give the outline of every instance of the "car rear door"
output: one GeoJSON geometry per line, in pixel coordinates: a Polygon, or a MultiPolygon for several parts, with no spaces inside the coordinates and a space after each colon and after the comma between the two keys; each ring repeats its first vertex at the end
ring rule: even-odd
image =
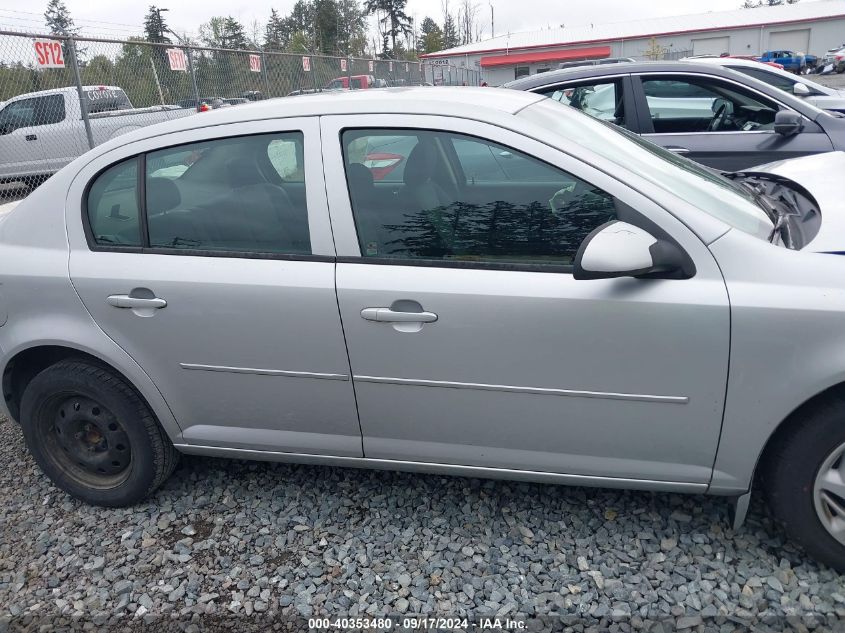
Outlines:
{"type": "Polygon", "coordinates": [[[350,358],[367,458],[503,469],[511,476],[528,471],[575,475],[574,481],[612,484],[619,479],[647,480],[655,487],[703,489],[709,479],[719,434],[728,358],[729,312],[725,286],[714,260],[702,243],[674,218],[603,172],[538,142],[483,122],[429,116],[323,116],[324,157],[334,238],[338,249],[337,294],[350,358]],[[571,273],[571,257],[585,235],[617,212],[629,214],[633,207],[670,231],[697,262],[694,279],[575,281],[571,273]],[[403,160],[402,181],[392,190],[380,189],[366,163],[371,148],[387,138],[403,160]]]}
{"type": "Polygon", "coordinates": [[[361,438],[334,288],[334,254],[325,197],[318,122],[314,118],[253,122],[195,130],[137,142],[91,161],[74,181],[68,199],[68,230],[71,243],[70,276],[83,302],[102,330],[130,354],[149,375],[170,406],[188,444],[264,451],[361,456],[361,438]],[[87,236],[79,222],[80,214],[86,223],[87,236]]]}
{"type": "Polygon", "coordinates": [[[734,81],[719,77],[686,73],[642,73],[631,76],[639,115],[639,128],[643,137],[674,152],[711,167],[726,171],[735,171],[773,161],[833,150],[831,140],[819,125],[805,117],[803,130],[793,136],[784,136],[773,131],[775,112],[788,108],[772,98],[734,81]]]}

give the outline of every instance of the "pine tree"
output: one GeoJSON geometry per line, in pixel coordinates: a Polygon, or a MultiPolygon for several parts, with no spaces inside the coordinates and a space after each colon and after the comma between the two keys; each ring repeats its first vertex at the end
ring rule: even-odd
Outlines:
{"type": "Polygon", "coordinates": [[[276,10],[271,8],[271,12],[270,17],[265,27],[264,48],[271,51],[280,51],[285,49],[286,41],[283,19],[281,18],[276,10]]]}
{"type": "Polygon", "coordinates": [[[385,28],[383,33],[390,38],[393,52],[397,49],[397,36],[406,35],[411,32],[411,21],[405,10],[407,4],[407,0],[365,0],[364,9],[365,13],[370,14],[381,14],[380,21],[385,28]]]}
{"type": "Polygon", "coordinates": [[[151,5],[144,20],[144,29],[146,40],[151,42],[162,43],[170,43],[171,39],[166,34],[169,29],[162,15],[162,11],[166,11],[166,9],[160,9],[154,5],[151,5]]]}
{"type": "Polygon", "coordinates": [[[455,20],[451,13],[446,12],[444,17],[443,36],[443,48],[446,49],[452,48],[460,45],[460,41],[455,20]]]}
{"type": "Polygon", "coordinates": [[[250,49],[249,42],[244,26],[232,16],[227,16],[224,21],[222,34],[224,47],[232,49],[250,49]]]}
{"type": "Polygon", "coordinates": [[[63,0],[49,0],[44,16],[48,27],[53,35],[76,35],[80,30],[74,26],[74,22],[63,0]]]}
{"type": "Polygon", "coordinates": [[[427,54],[444,49],[443,32],[439,25],[430,17],[426,17],[422,22],[420,30],[421,32],[421,38],[420,49],[422,53],[427,54]]]}

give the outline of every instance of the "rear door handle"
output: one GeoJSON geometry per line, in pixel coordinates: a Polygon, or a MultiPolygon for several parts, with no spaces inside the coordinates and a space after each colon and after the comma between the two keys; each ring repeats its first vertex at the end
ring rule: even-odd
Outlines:
{"type": "Polygon", "coordinates": [[[163,299],[155,297],[153,298],[143,298],[133,297],[129,295],[112,295],[107,298],[107,302],[114,307],[134,309],[159,309],[167,307],[167,302],[163,299]]]}
{"type": "Polygon", "coordinates": [[[25,136],[25,140],[28,141],[32,141],[37,140],[37,135],[35,134],[29,134],[25,136]]]}
{"type": "Polygon", "coordinates": [[[365,320],[381,322],[408,323],[430,323],[438,320],[438,315],[434,313],[425,311],[419,312],[409,312],[395,311],[386,307],[377,307],[372,308],[366,308],[361,311],[361,315],[365,320]]]}
{"type": "Polygon", "coordinates": [[[667,146],[666,149],[676,154],[686,154],[690,153],[690,149],[678,146],[667,146]]]}

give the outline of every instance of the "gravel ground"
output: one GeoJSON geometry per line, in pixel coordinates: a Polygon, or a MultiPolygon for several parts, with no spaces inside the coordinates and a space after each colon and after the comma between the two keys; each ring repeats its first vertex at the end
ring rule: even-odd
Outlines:
{"type": "Polygon", "coordinates": [[[837,89],[845,89],[845,73],[840,74],[834,73],[833,74],[823,75],[810,75],[808,78],[829,87],[837,89]]]}
{"type": "Polygon", "coordinates": [[[757,500],[745,528],[735,536],[728,527],[727,502],[721,498],[563,487],[408,474],[185,457],[173,477],[147,503],[128,509],[106,510],[83,505],[54,488],[28,457],[18,425],[0,421],[0,594],[0,629],[52,630],[62,622],[83,626],[203,630],[233,626],[241,630],[275,627],[306,628],[308,616],[404,615],[529,617],[528,630],[563,622],[578,630],[652,630],[656,620],[695,630],[731,631],[750,621],[795,615],[794,630],[816,629],[814,614],[827,619],[845,617],[845,578],[812,562],[784,540],[757,500]]]}

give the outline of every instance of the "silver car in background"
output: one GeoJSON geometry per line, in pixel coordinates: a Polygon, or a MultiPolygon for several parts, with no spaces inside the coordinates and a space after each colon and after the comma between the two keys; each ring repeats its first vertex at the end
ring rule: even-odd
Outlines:
{"type": "Polygon", "coordinates": [[[63,490],[94,505],[136,504],[169,477],[180,453],[722,495],[734,499],[736,526],[741,525],[756,472],[776,516],[811,555],[845,570],[845,257],[845,202],[828,173],[845,170],[845,153],[820,154],[725,177],[540,95],[513,90],[425,88],[331,94],[227,109],[139,130],[99,146],[61,171],[0,221],[0,357],[4,408],[21,424],[28,448],[44,472],[63,490]]]}

